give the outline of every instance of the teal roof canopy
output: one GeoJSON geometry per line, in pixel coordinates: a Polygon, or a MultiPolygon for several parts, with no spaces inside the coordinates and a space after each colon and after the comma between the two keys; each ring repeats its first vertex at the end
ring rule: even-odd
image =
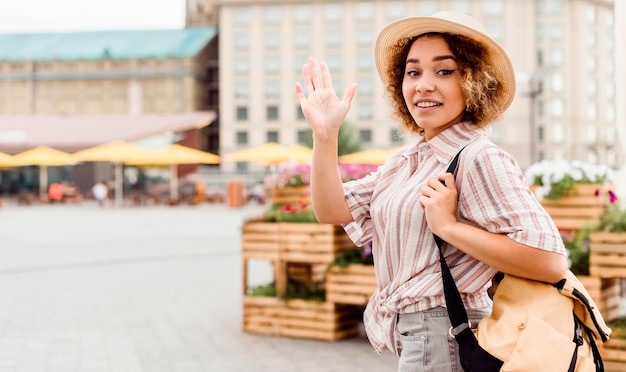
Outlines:
{"type": "Polygon", "coordinates": [[[113,31],[87,32],[0,34],[0,61],[15,62],[35,61],[35,62],[115,59],[119,60],[130,59],[180,57],[187,57],[195,55],[217,35],[217,27],[198,27],[179,29],[165,30],[113,31]]]}

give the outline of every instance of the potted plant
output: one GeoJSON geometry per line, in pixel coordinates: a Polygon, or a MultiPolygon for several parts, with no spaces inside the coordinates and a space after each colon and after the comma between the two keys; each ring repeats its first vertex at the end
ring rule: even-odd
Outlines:
{"type": "Polygon", "coordinates": [[[622,278],[626,278],[626,208],[613,197],[611,203],[605,207],[604,212],[599,216],[599,221],[594,230],[590,235],[590,271],[592,275],[604,277],[622,278]]]}
{"type": "Polygon", "coordinates": [[[326,275],[326,294],[328,301],[345,304],[366,305],[372,294],[376,291],[377,287],[373,263],[372,248],[370,243],[368,245],[349,251],[337,256],[328,267],[326,275]]]}
{"type": "Polygon", "coordinates": [[[615,174],[609,167],[594,165],[578,161],[543,161],[534,164],[526,169],[525,174],[531,188],[542,205],[550,215],[559,229],[563,232],[576,232],[588,224],[597,222],[597,218],[602,214],[607,200],[603,196],[609,192],[613,192],[612,182],[615,174]]]}

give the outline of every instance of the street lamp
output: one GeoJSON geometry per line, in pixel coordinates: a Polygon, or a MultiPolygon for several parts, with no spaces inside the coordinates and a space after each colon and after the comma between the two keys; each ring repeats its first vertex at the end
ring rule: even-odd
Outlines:
{"type": "Polygon", "coordinates": [[[518,73],[519,79],[521,82],[529,84],[529,91],[528,91],[522,95],[529,97],[529,153],[530,151],[529,159],[531,165],[537,161],[537,153],[536,148],[537,139],[536,108],[537,99],[543,92],[543,85],[541,79],[545,76],[550,74],[555,68],[551,66],[545,66],[536,70],[530,75],[523,72],[518,73]]]}

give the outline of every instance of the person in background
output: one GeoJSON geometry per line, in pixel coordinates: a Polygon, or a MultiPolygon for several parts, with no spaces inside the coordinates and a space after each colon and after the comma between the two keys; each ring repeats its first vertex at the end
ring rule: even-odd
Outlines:
{"type": "Polygon", "coordinates": [[[64,194],[63,188],[61,184],[56,182],[50,184],[48,190],[48,198],[49,202],[54,203],[58,203],[62,202],[64,194]]]}
{"type": "Polygon", "coordinates": [[[295,90],[305,116],[313,132],[313,155],[311,175],[311,194],[314,211],[320,223],[341,224],[358,247],[371,243],[378,290],[371,297],[364,314],[364,323],[369,340],[379,353],[385,347],[399,356],[398,371],[461,371],[457,342],[448,333],[450,325],[443,292],[439,256],[433,232],[448,243],[443,249],[473,326],[490,313],[491,302],[487,293],[492,277],[499,271],[546,282],[557,282],[567,271],[566,251],[557,228],[531,192],[520,168],[513,157],[488,139],[490,127],[510,105],[515,92],[515,79],[512,65],[504,49],[488,36],[483,26],[467,15],[455,12],[441,12],[429,17],[409,17],[389,24],[379,33],[375,48],[376,67],[390,100],[393,113],[406,133],[417,135],[416,143],[398,151],[378,170],[363,178],[343,184],[338,171],[338,131],[348,112],[357,88],[355,84],[348,86],[341,99],[336,95],[328,66],[312,58],[303,68],[303,85],[297,82],[295,90]],[[445,172],[450,162],[462,148],[457,176],[445,172]]]}
{"type": "Polygon", "coordinates": [[[108,198],[108,187],[107,187],[105,182],[104,181],[100,181],[92,186],[92,193],[94,197],[94,198],[98,203],[100,206],[104,206],[105,203],[108,198]]]}

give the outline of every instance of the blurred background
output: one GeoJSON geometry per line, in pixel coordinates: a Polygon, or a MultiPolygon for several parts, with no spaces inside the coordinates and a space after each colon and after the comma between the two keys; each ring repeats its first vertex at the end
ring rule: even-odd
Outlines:
{"type": "MultiPolygon", "coordinates": [[[[221,156],[217,164],[177,164],[179,182],[201,182],[216,193],[226,193],[227,184],[234,180],[250,185],[260,182],[268,170],[268,163],[230,159],[228,154],[267,143],[310,146],[310,134],[294,92],[294,83],[301,80],[301,67],[311,55],[327,62],[339,92],[354,81],[360,86],[345,124],[357,144],[351,150],[392,150],[417,139],[399,134],[374,65],[373,46],[379,29],[394,19],[415,15],[429,15],[439,10],[456,10],[475,16],[510,55],[517,75],[517,93],[514,102],[493,130],[492,140],[513,154],[523,168],[544,160],[574,160],[605,165],[617,171],[624,168],[626,134],[624,61],[626,6],[619,0],[544,0],[280,1],[265,2],[201,0],[117,1],[34,1],[1,3],[0,10],[0,152],[12,155],[43,145],[71,153],[115,140],[124,140],[145,148],[158,149],[176,143],[221,156]]],[[[78,162],[75,166],[49,166],[47,182],[71,181],[86,190],[101,179],[113,180],[115,168],[110,162],[78,162]]],[[[36,164],[24,167],[2,168],[0,194],[9,195],[41,187],[36,164]]],[[[124,188],[156,187],[173,175],[167,168],[139,168],[124,165],[124,188]]]]}

